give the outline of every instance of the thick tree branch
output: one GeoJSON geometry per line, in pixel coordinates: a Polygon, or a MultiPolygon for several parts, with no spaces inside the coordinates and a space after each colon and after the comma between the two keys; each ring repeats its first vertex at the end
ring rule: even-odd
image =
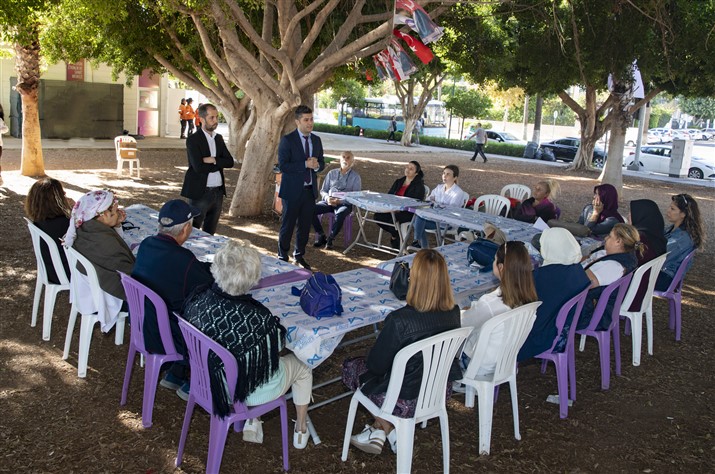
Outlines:
{"type": "Polygon", "coordinates": [[[337,6],[339,4],[339,0],[330,0],[326,6],[322,8],[316,17],[311,29],[305,37],[294,59],[294,64],[297,69],[302,64],[305,57],[313,46],[316,40],[320,34],[329,16],[337,6]]]}

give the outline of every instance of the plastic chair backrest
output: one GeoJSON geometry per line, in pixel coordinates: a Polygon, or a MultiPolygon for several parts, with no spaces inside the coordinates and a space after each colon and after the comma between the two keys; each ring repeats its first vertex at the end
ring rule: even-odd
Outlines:
{"type": "Polygon", "coordinates": [[[655,285],[659,273],[665,261],[667,254],[666,253],[638,267],[633,273],[632,279],[620,309],[621,313],[628,312],[634,301],[639,291],[644,277],[649,270],[650,272],[646,292],[642,298],[640,306],[635,312],[643,314],[650,305],[655,285]]]}
{"type": "Polygon", "coordinates": [[[520,184],[508,184],[503,187],[500,193],[502,196],[506,197],[508,193],[511,198],[521,201],[530,197],[531,197],[531,190],[528,186],[520,184]]]}
{"type": "Polygon", "coordinates": [[[471,326],[447,331],[413,343],[400,350],[394,358],[388,386],[381,410],[387,413],[392,413],[400,393],[407,363],[414,354],[421,353],[423,360],[423,369],[421,385],[415,412],[415,418],[429,417],[430,414],[441,409],[445,403],[447,380],[453,360],[472,329],[471,326]]]}
{"type": "MultiPolygon", "coordinates": [[[[179,325],[187,347],[191,372],[191,393],[194,397],[196,402],[213,416],[214,412],[211,389],[209,367],[209,355],[212,351],[222,362],[225,376],[226,388],[229,395],[229,400],[233,401],[238,374],[238,366],[235,358],[228,350],[212,339],[204,334],[190,323],[175,313],[177,317],[179,325]]],[[[240,402],[232,402],[236,413],[242,413],[246,411],[245,405],[240,402]]]]}
{"type": "Polygon", "coordinates": [[[502,326],[504,338],[496,356],[496,365],[495,372],[488,376],[496,384],[508,379],[514,374],[516,366],[516,359],[519,351],[529,334],[536,319],[536,311],[542,302],[538,301],[518,307],[492,318],[483,324],[474,351],[470,356],[471,360],[464,374],[465,378],[473,379],[477,378],[477,372],[490,345],[490,338],[495,330],[502,326]]]}
{"type": "Polygon", "coordinates": [[[663,292],[657,291],[654,293],[660,296],[664,296],[676,293],[681,290],[683,280],[687,271],[687,268],[694,255],[696,250],[694,249],[687,255],[681,263],[672,281],[667,290],[663,292]]]}
{"type": "Polygon", "coordinates": [[[37,264],[38,278],[45,285],[51,284],[48,279],[46,266],[41,251],[41,241],[44,241],[48,248],[50,253],[52,263],[60,285],[70,285],[70,278],[66,273],[62,261],[59,249],[54,239],[39,228],[29,219],[24,218],[30,231],[37,264]]]}
{"type": "Polygon", "coordinates": [[[461,206],[462,208],[466,208],[468,202],[470,198],[469,193],[468,194],[465,190],[463,197],[463,200],[461,206]]]}
{"type": "Polygon", "coordinates": [[[147,298],[153,306],[155,310],[158,327],[165,354],[175,354],[176,352],[170,326],[168,309],[164,300],[157,293],[130,276],[122,272],[118,271],[126,295],[129,311],[131,326],[131,338],[136,348],[141,352],[146,353],[147,351],[144,344],[144,334],[143,330],[145,313],[145,307],[147,298]]]}
{"type": "Polygon", "coordinates": [[[573,318],[570,325],[567,343],[574,340],[575,332],[579,317],[586,300],[590,286],[587,286],[585,289],[569,300],[560,308],[556,318],[555,325],[557,330],[555,338],[549,350],[544,352],[553,352],[556,346],[559,341],[569,314],[573,311],[573,318]]]}
{"type": "Polygon", "coordinates": [[[425,185],[424,186],[425,192],[424,199],[426,200],[429,195],[431,190],[430,190],[429,186],[425,185]]]}
{"type": "Polygon", "coordinates": [[[117,160],[136,160],[139,158],[125,158],[121,156],[120,147],[121,149],[120,143],[132,143],[136,144],[136,138],[126,135],[122,135],[115,137],[114,141],[115,147],[115,154],[117,160]]]}
{"type": "Polygon", "coordinates": [[[618,322],[621,306],[629,285],[633,276],[633,272],[630,272],[604,288],[595,307],[589,326],[581,331],[595,331],[600,322],[603,317],[608,305],[609,300],[614,291],[617,291],[616,298],[612,310],[612,319],[609,325],[609,330],[618,322]]]}
{"type": "Polygon", "coordinates": [[[98,277],[95,269],[92,263],[75,249],[70,247],[65,247],[65,251],[67,256],[71,274],[70,285],[71,290],[70,294],[73,303],[78,293],[84,289],[79,286],[82,278],[87,278],[90,288],[92,299],[94,303],[94,312],[98,313],[100,321],[104,320],[107,311],[103,295],[103,291],[100,286],[98,277]],[[82,274],[77,267],[78,262],[84,269],[87,274],[82,274]]]}
{"type": "Polygon", "coordinates": [[[477,198],[475,202],[475,206],[484,205],[484,212],[493,215],[505,215],[511,204],[509,200],[505,197],[500,195],[489,194],[487,195],[483,195],[477,198]]]}

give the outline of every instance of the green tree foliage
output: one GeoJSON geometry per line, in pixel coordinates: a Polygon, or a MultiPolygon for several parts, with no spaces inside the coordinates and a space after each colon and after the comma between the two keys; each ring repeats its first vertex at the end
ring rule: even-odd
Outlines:
{"type": "Polygon", "coordinates": [[[331,98],[334,104],[342,105],[342,104],[353,107],[361,106],[366,96],[366,87],[355,79],[346,79],[344,80],[336,80],[333,84],[331,94],[331,98]]]}
{"type": "Polygon", "coordinates": [[[445,102],[446,108],[454,115],[461,118],[478,118],[483,117],[486,112],[492,107],[492,102],[489,96],[478,90],[474,89],[457,90],[454,95],[449,97],[445,102]]]}
{"type": "Polygon", "coordinates": [[[703,122],[701,121],[715,119],[715,98],[711,97],[700,97],[692,98],[682,97],[679,102],[680,102],[681,111],[694,117],[696,123],[699,124],[703,122]]]}

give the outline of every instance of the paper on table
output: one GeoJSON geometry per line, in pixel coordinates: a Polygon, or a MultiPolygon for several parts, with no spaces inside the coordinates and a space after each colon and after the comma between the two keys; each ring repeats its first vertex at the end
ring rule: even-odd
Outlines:
{"type": "Polygon", "coordinates": [[[538,230],[543,231],[549,228],[548,224],[541,218],[539,217],[532,227],[536,228],[538,230]]]}

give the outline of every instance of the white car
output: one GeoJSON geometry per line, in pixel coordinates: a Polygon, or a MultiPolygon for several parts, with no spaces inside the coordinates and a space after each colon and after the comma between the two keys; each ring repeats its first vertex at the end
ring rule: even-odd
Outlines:
{"type": "MultiPolygon", "coordinates": [[[[639,162],[642,169],[646,171],[667,174],[669,173],[671,150],[671,146],[657,145],[641,146],[640,162],[639,162]]],[[[703,179],[706,178],[715,178],[715,161],[693,156],[691,159],[691,164],[688,173],[689,178],[703,179]]],[[[629,156],[624,161],[624,166],[628,166],[634,163],[635,152],[631,152],[629,156]]]]}

